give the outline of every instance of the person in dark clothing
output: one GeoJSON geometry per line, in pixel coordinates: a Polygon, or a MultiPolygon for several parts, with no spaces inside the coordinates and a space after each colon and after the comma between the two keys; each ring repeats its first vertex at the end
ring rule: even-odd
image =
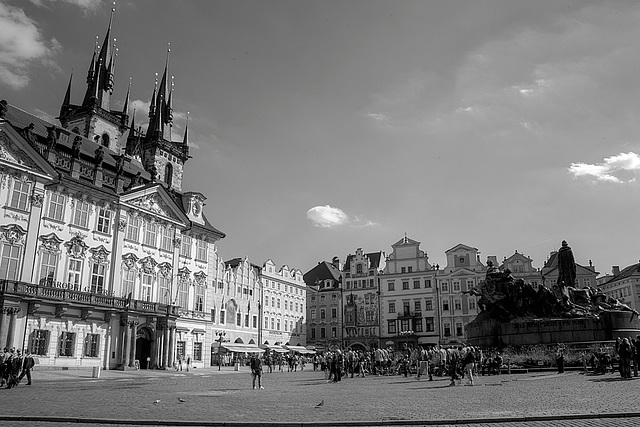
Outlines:
{"type": "Polygon", "coordinates": [[[32,385],[31,369],[34,367],[35,363],[33,356],[30,354],[29,350],[25,350],[24,360],[22,364],[22,370],[17,380],[17,384],[19,384],[23,377],[27,377],[27,385],[32,385]]]}
{"type": "Polygon", "coordinates": [[[558,372],[556,373],[560,374],[564,373],[564,349],[560,346],[558,346],[556,354],[556,361],[558,372]]]}
{"type": "Polygon", "coordinates": [[[264,389],[261,383],[262,369],[262,362],[260,357],[253,354],[251,357],[250,364],[253,380],[253,389],[256,389],[256,378],[257,380],[259,389],[264,389]]]}

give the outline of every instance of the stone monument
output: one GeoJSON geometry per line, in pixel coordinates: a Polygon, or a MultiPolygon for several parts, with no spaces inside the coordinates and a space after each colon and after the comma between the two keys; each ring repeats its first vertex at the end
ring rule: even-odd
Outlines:
{"type": "Polygon", "coordinates": [[[565,240],[558,253],[558,279],[551,289],[541,284],[536,291],[533,286],[520,279],[515,279],[509,270],[501,271],[488,260],[485,280],[476,287],[468,291],[469,294],[479,296],[478,305],[481,311],[475,319],[467,325],[467,340],[469,344],[488,347],[501,347],[509,345],[551,344],[560,342],[569,343],[580,343],[610,341],[618,337],[634,337],[640,334],[640,322],[637,311],[615,299],[607,296],[599,289],[591,287],[576,288],[576,267],[572,251],[565,240]]]}

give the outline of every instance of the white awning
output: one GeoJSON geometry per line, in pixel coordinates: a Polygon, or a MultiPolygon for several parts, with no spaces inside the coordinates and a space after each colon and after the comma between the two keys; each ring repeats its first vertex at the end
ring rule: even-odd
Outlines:
{"type": "Polygon", "coordinates": [[[263,346],[270,350],[274,351],[278,353],[284,353],[288,352],[288,350],[278,345],[272,345],[266,344],[263,346]]]}
{"type": "Polygon", "coordinates": [[[233,352],[246,353],[260,353],[264,352],[264,350],[255,345],[246,344],[226,343],[222,343],[221,346],[226,349],[233,352]]]}
{"type": "Polygon", "coordinates": [[[283,346],[290,351],[295,351],[300,353],[301,354],[315,354],[315,352],[314,350],[310,350],[302,346],[296,346],[291,345],[287,346],[283,346]]]}

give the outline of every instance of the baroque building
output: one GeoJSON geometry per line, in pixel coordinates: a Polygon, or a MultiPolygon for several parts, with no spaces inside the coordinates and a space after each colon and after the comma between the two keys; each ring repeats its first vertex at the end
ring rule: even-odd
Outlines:
{"type": "Polygon", "coordinates": [[[475,318],[479,312],[477,304],[477,297],[466,292],[475,287],[485,278],[486,266],[480,262],[478,249],[464,244],[458,244],[445,252],[447,265],[442,269],[436,269],[437,281],[436,291],[438,303],[439,334],[441,343],[463,341],[465,336],[465,325],[475,318]]]}
{"type": "Polygon", "coordinates": [[[301,347],[306,347],[307,335],[305,322],[306,314],[306,288],[302,272],[297,269],[291,269],[285,264],[279,270],[270,258],[263,265],[261,271],[261,281],[263,289],[262,296],[262,312],[263,320],[260,343],[264,345],[283,345],[301,347]]]}
{"type": "Polygon", "coordinates": [[[202,193],[182,191],[182,177],[189,150],[187,129],[179,141],[172,140],[172,93],[168,84],[168,59],[161,83],[155,89],[147,133],[136,132],[133,120],[129,123],[129,89],[121,112],[110,108],[115,78],[115,53],[111,46],[112,14],[103,44],[94,51],[88,70],[85,94],[80,104],[71,103],[71,79],[60,110],[60,125],[49,123],[3,100],[0,104],[0,199],[3,213],[0,223],[1,236],[0,346],[27,348],[38,357],[40,366],[119,368],[168,368],[179,358],[190,358],[195,366],[209,365],[211,335],[207,333],[209,323],[208,296],[217,282],[209,264],[217,259],[215,243],[226,235],[211,225],[203,211],[206,198],[202,193]]]}
{"type": "Polygon", "coordinates": [[[405,237],[392,245],[392,251],[386,260],[386,265],[380,279],[380,290],[382,326],[379,345],[383,347],[392,346],[397,349],[401,349],[406,345],[433,345],[438,343],[438,330],[437,313],[438,301],[436,295],[436,269],[430,264],[427,253],[420,249],[420,242],[405,237]]]}
{"type": "Polygon", "coordinates": [[[325,261],[321,262],[304,274],[303,279],[307,287],[306,297],[307,323],[307,344],[318,351],[333,350],[342,348],[343,342],[342,301],[342,283],[341,263],[338,257],[334,257],[331,263],[325,261]]]}
{"type": "Polygon", "coordinates": [[[343,332],[344,340],[343,345],[347,348],[352,347],[358,350],[370,350],[378,346],[380,334],[380,306],[379,277],[385,264],[384,252],[364,253],[363,248],[358,248],[354,255],[347,255],[342,273],[343,299],[343,332]]]}

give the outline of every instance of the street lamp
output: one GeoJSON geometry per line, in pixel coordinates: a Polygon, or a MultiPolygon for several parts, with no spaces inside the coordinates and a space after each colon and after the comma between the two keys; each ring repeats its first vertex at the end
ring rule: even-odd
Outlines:
{"type": "Polygon", "coordinates": [[[406,337],[406,344],[408,350],[409,339],[409,336],[413,335],[415,331],[411,330],[407,330],[405,331],[400,331],[399,334],[402,337],[406,337]]]}
{"type": "Polygon", "coordinates": [[[215,340],[219,343],[218,352],[218,362],[219,372],[221,369],[221,355],[220,353],[221,345],[224,341],[224,337],[226,336],[226,331],[216,331],[215,334],[218,338],[215,340]]]}

